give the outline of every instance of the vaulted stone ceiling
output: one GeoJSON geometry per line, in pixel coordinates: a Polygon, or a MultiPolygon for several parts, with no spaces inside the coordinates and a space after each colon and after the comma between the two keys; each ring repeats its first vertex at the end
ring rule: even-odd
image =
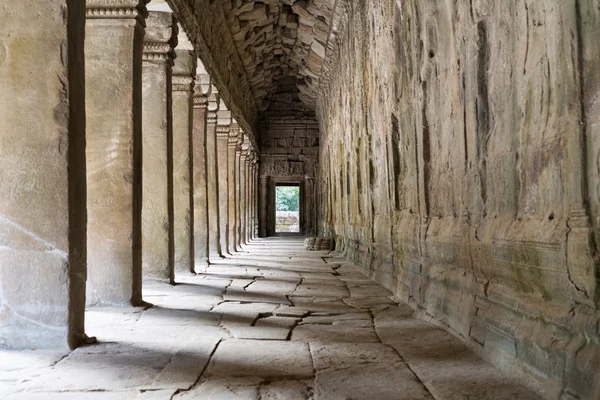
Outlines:
{"type": "Polygon", "coordinates": [[[295,94],[308,106],[314,110],[330,26],[333,18],[334,0],[221,0],[234,43],[243,64],[256,101],[256,108],[260,111],[267,109],[277,93],[277,98],[281,99],[282,90],[280,83],[295,79],[299,93],[295,94]]]}

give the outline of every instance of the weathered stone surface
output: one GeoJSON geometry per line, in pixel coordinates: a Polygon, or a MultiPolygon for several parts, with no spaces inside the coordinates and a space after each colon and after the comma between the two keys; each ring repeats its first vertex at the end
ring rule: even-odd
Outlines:
{"type": "Polygon", "coordinates": [[[115,9],[127,18],[114,18],[105,2],[87,0],[88,11],[85,34],[86,141],[87,191],[87,242],[88,262],[86,299],[89,304],[106,303],[121,305],[141,302],[141,265],[142,135],[141,72],[144,29],[142,25],[146,1],[124,3],[115,9]]]}
{"type": "Polygon", "coordinates": [[[208,243],[207,254],[209,263],[223,257],[222,250],[220,243],[220,220],[218,179],[217,134],[218,112],[220,105],[219,95],[215,87],[211,85],[211,91],[208,106],[206,137],[206,163],[207,167],[206,172],[207,201],[208,207],[207,217],[208,221],[207,228],[207,237],[208,243]]]}
{"type": "Polygon", "coordinates": [[[193,87],[195,82],[197,57],[194,51],[183,49],[176,49],[176,57],[173,69],[172,86],[173,145],[173,184],[174,232],[174,262],[175,270],[181,272],[194,272],[194,246],[193,209],[194,205],[193,182],[194,169],[193,164],[193,87]]]}
{"type": "Polygon", "coordinates": [[[398,307],[393,306],[375,314],[375,327],[382,342],[391,346],[408,362],[412,369],[435,398],[452,399],[478,398],[485,399],[539,399],[538,396],[515,383],[515,378],[503,374],[488,363],[479,358],[454,336],[440,328],[423,321],[411,318],[413,311],[409,306],[403,305],[398,307]]]}
{"type": "Polygon", "coordinates": [[[211,361],[206,372],[208,377],[250,377],[298,379],[313,377],[313,370],[308,344],[279,341],[260,341],[238,340],[228,340],[221,343],[211,361]],[[242,351],[247,357],[245,362],[239,359],[239,355],[242,351]]]}
{"type": "Polygon", "coordinates": [[[222,255],[229,254],[229,176],[228,169],[229,165],[228,156],[229,155],[228,146],[231,122],[231,112],[227,110],[223,102],[218,113],[218,120],[216,130],[216,138],[217,144],[216,148],[217,172],[217,182],[219,215],[218,219],[219,225],[219,241],[222,255]]]}
{"type": "Polygon", "coordinates": [[[193,219],[194,227],[194,251],[195,271],[209,264],[208,263],[208,204],[207,181],[207,122],[208,90],[210,90],[210,78],[206,75],[202,75],[196,77],[196,83],[194,87],[193,104],[193,136],[192,140],[193,190],[193,205],[194,215],[193,219]],[[204,88],[203,79],[208,83],[208,88],[204,88]]]}
{"type": "MultiPolygon", "coordinates": [[[[45,3],[42,12],[30,2],[6,5],[0,10],[0,143],[0,348],[73,348],[83,340],[84,324],[86,257],[85,112],[83,31],[85,27],[85,4],[53,0],[45,3]],[[63,19],[63,13],[68,13],[69,19],[63,19]]],[[[4,397],[3,389],[0,381],[0,397],[4,397]]],[[[0,361],[6,356],[0,353],[0,361]]]]}
{"type": "Polygon", "coordinates": [[[233,254],[239,250],[237,234],[238,236],[238,223],[239,217],[236,210],[239,193],[237,189],[237,182],[239,178],[236,166],[236,150],[238,145],[238,141],[241,137],[241,131],[236,121],[232,121],[229,133],[227,149],[228,154],[227,158],[228,162],[227,166],[228,180],[228,195],[227,199],[228,213],[228,238],[227,242],[228,246],[228,253],[233,254]]]}
{"type": "Polygon", "coordinates": [[[399,393],[403,398],[418,399],[430,399],[434,398],[418,379],[396,352],[388,346],[380,344],[338,344],[334,345],[312,344],[310,346],[316,372],[315,389],[315,399],[340,399],[351,398],[398,399],[399,393]]]}
{"type": "Polygon", "coordinates": [[[280,99],[284,96],[291,96],[291,101],[276,101],[262,114],[259,127],[261,138],[260,182],[258,192],[260,196],[259,229],[259,237],[274,236],[276,232],[274,213],[275,207],[275,195],[276,183],[290,182],[300,184],[301,198],[302,202],[300,210],[300,233],[310,235],[315,233],[316,229],[316,189],[314,185],[317,169],[318,157],[319,133],[316,118],[313,111],[299,101],[298,90],[293,84],[287,83],[280,88],[277,95],[280,99]]]}
{"type": "Polygon", "coordinates": [[[143,160],[142,165],[142,268],[144,275],[174,282],[174,226],[173,203],[173,146],[172,93],[172,66],[177,35],[177,26],[172,13],[151,11],[146,23],[142,69],[142,122],[143,126],[142,143],[143,160]]]}
{"type": "Polygon", "coordinates": [[[487,359],[514,374],[547,397],[597,398],[600,394],[598,371],[587,366],[599,362],[599,341],[584,339],[597,335],[598,307],[597,246],[592,239],[598,224],[598,145],[597,134],[598,60],[597,46],[591,45],[599,28],[598,0],[576,1],[396,1],[337,1],[323,69],[317,111],[321,134],[319,168],[319,235],[336,237],[337,248],[366,273],[402,299],[456,333],[487,359]]]}
{"type": "MultiPolygon", "coordinates": [[[[326,302],[328,286],[308,304],[331,307],[310,311],[305,308],[298,309],[299,315],[283,317],[277,313],[284,308],[291,314],[296,307],[254,302],[224,302],[221,296],[230,284],[240,291],[251,282],[271,281],[277,283],[280,276],[290,276],[285,267],[306,264],[322,265],[324,261],[314,253],[303,250],[301,239],[254,241],[245,248],[249,251],[206,268],[224,274],[247,273],[253,278],[225,279],[214,273],[205,275],[177,274],[177,286],[156,280],[144,281],[145,298],[155,304],[152,308],[118,307],[94,307],[86,313],[86,331],[98,337],[98,344],[81,347],[71,353],[38,351],[0,352],[0,396],[12,399],[159,399],[260,399],[427,398],[427,391],[441,399],[487,398],[507,400],[512,398],[538,400],[538,398],[490,365],[479,359],[455,338],[432,324],[413,318],[413,310],[407,304],[386,306],[384,310],[362,311],[344,304],[338,296],[326,302]],[[288,341],[289,331],[308,327],[312,336],[308,342],[288,341]],[[270,262],[266,249],[279,249],[270,262]],[[247,266],[260,263],[260,269],[247,266]],[[239,340],[250,336],[257,340],[239,340]]],[[[264,286],[263,296],[278,295],[274,285],[264,286]]]]}

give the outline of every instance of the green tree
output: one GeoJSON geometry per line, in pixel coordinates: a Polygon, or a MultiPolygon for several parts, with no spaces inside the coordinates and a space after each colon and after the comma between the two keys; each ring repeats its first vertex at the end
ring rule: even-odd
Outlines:
{"type": "Polygon", "coordinates": [[[276,207],[277,211],[299,211],[299,187],[293,187],[284,186],[276,188],[276,207]]]}

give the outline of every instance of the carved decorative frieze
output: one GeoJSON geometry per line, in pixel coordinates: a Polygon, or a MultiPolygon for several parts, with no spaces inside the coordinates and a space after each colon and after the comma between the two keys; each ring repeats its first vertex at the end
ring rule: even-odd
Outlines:
{"type": "Polygon", "coordinates": [[[152,42],[148,43],[144,43],[143,48],[143,61],[165,61],[172,60],[174,56],[172,44],[168,43],[161,43],[152,42]]]}
{"type": "Polygon", "coordinates": [[[265,158],[262,163],[261,175],[266,176],[305,176],[305,163],[301,161],[289,161],[285,159],[281,159],[265,158]]]}
{"type": "Polygon", "coordinates": [[[208,98],[207,96],[202,94],[198,95],[194,94],[193,99],[193,107],[195,108],[202,109],[206,109],[208,106],[208,98]]]}
{"type": "Polygon", "coordinates": [[[210,111],[207,115],[207,123],[210,124],[216,125],[218,120],[218,116],[217,112],[210,111]]]}
{"type": "Polygon", "coordinates": [[[172,79],[172,90],[175,91],[182,91],[187,92],[192,91],[195,85],[195,80],[192,78],[188,76],[173,76],[172,79]]]}
{"type": "Polygon", "coordinates": [[[216,130],[217,137],[222,138],[227,138],[229,137],[230,127],[229,125],[217,125],[216,130]]]}
{"type": "Polygon", "coordinates": [[[150,0],[86,0],[86,19],[137,19],[142,23],[148,15],[146,4],[150,2],[150,0]]]}

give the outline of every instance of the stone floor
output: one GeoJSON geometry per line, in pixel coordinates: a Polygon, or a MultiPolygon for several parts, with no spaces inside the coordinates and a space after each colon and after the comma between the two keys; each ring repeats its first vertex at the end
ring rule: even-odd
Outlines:
{"type": "Polygon", "coordinates": [[[10,400],[45,399],[75,400],[136,399],[254,399],[259,400],[334,399],[481,399],[490,400],[539,398],[496,369],[479,359],[448,333],[430,324],[411,317],[412,310],[404,304],[396,304],[385,289],[356,271],[333,253],[304,251],[300,240],[282,238],[256,241],[245,249],[249,252],[231,257],[197,275],[177,275],[177,286],[156,282],[145,282],[143,298],[155,306],[145,309],[92,308],[86,314],[87,333],[98,338],[98,344],[82,347],[71,353],[42,351],[0,352],[0,398],[10,400]]]}

